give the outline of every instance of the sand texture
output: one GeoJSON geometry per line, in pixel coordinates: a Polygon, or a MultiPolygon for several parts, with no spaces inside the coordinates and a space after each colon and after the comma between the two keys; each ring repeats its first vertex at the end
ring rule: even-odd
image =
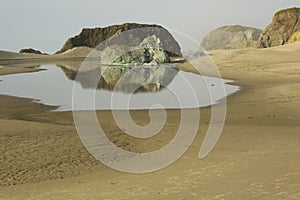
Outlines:
{"type": "MultiPolygon", "coordinates": [[[[226,123],[221,137],[213,152],[203,160],[198,159],[199,149],[203,141],[210,118],[210,108],[200,109],[201,113],[200,127],[196,139],[184,156],[167,168],[153,173],[136,175],[118,172],[105,166],[91,156],[80,142],[70,112],[51,112],[52,107],[34,103],[28,99],[0,96],[0,199],[146,199],[189,199],[202,200],[271,199],[300,199],[300,109],[300,42],[289,45],[267,49],[222,50],[209,52],[224,78],[235,80],[234,84],[240,85],[244,90],[228,98],[226,123]]],[[[160,148],[169,142],[176,133],[180,119],[180,112],[176,110],[168,110],[168,122],[159,134],[148,140],[132,138],[124,134],[113,121],[111,111],[97,111],[100,122],[111,141],[123,149],[138,152],[149,152],[160,148]]],[[[24,68],[23,64],[33,63],[32,59],[19,62],[19,55],[9,55],[15,58],[8,60],[0,60],[0,75],[12,73],[28,72],[34,68],[24,68]]],[[[149,123],[148,111],[132,111],[132,117],[140,126],[149,123]]],[[[210,76],[210,69],[204,64],[197,69],[210,76]]],[[[187,71],[197,71],[187,63],[178,66],[187,71]]],[[[191,62],[205,63],[205,56],[191,62]]],[[[54,62],[51,58],[35,64],[54,62]]]]}

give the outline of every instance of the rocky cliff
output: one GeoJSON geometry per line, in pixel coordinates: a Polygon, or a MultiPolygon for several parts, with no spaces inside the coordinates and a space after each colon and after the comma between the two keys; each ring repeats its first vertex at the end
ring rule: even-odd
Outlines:
{"type": "Polygon", "coordinates": [[[110,26],[103,28],[87,28],[83,29],[81,33],[74,37],[68,39],[60,51],[56,53],[61,53],[66,51],[75,47],[85,46],[87,47],[96,48],[101,51],[107,47],[115,44],[120,45],[124,45],[132,47],[139,45],[144,39],[150,36],[154,35],[159,38],[162,44],[162,48],[167,52],[169,56],[181,56],[181,49],[179,45],[172,35],[164,28],[158,25],[153,25],[130,23],[125,23],[127,24],[110,26]],[[126,31],[126,36],[122,35],[122,39],[114,39],[112,43],[110,38],[114,37],[119,34],[126,31]]]}
{"type": "Polygon", "coordinates": [[[276,13],[271,24],[267,26],[261,35],[257,43],[257,47],[262,48],[272,47],[277,46],[283,45],[289,43],[289,41],[293,34],[300,31],[300,8],[289,8],[291,9],[282,10],[276,13]]]}
{"type": "Polygon", "coordinates": [[[255,29],[257,28],[244,27],[239,25],[236,25],[232,26],[225,26],[217,29],[211,32],[203,39],[201,44],[206,50],[223,49],[233,49],[240,48],[255,47],[257,41],[262,31],[263,30],[255,29]]]}

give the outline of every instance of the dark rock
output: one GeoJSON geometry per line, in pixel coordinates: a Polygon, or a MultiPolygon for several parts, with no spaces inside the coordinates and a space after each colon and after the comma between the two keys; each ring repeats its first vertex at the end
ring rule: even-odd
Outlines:
{"type": "Polygon", "coordinates": [[[22,49],[18,52],[20,53],[24,53],[37,54],[42,55],[43,53],[41,51],[30,48],[25,48],[27,49],[22,49]]]}
{"type": "Polygon", "coordinates": [[[244,27],[239,25],[236,25],[232,26],[225,26],[217,29],[211,32],[203,39],[201,44],[206,50],[225,49],[238,49],[242,48],[255,47],[257,41],[262,31],[263,30],[255,29],[257,28],[244,27]]]}
{"type": "Polygon", "coordinates": [[[153,35],[157,36],[161,40],[163,49],[166,50],[169,56],[181,56],[181,49],[179,45],[172,35],[168,31],[162,27],[158,25],[152,25],[131,23],[127,23],[122,25],[115,25],[103,28],[87,28],[83,29],[81,33],[74,37],[68,39],[61,50],[56,53],[61,53],[66,51],[75,47],[85,46],[93,48],[96,48],[101,51],[105,49],[106,47],[117,44],[118,45],[125,45],[131,47],[137,46],[146,38],[153,35]],[[121,40],[113,39],[113,42],[109,39],[123,32],[138,29],[138,31],[132,31],[127,34],[126,38],[123,37],[121,40]]]}
{"type": "Polygon", "coordinates": [[[300,8],[289,8],[291,9],[282,10],[278,12],[274,15],[272,23],[265,28],[258,41],[256,46],[259,48],[264,48],[278,46],[283,45],[289,43],[289,41],[293,34],[300,31],[300,8]]]}

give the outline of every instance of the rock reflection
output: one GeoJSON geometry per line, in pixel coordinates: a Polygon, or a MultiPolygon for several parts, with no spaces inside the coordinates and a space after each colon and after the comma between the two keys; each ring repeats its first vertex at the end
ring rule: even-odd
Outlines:
{"type": "Polygon", "coordinates": [[[79,82],[84,89],[101,89],[126,93],[151,92],[157,92],[163,89],[171,83],[178,73],[178,69],[172,66],[168,65],[130,66],[107,66],[100,68],[94,68],[94,69],[78,71],[69,66],[65,65],[58,65],[64,72],[68,79],[73,80],[79,82]]]}

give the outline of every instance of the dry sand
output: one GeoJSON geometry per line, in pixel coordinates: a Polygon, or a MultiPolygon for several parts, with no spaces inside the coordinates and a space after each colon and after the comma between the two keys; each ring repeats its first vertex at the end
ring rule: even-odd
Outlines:
{"type": "MultiPolygon", "coordinates": [[[[81,143],[77,135],[70,112],[50,112],[51,107],[33,103],[29,100],[14,97],[0,96],[0,144],[1,150],[0,159],[1,165],[0,172],[0,199],[150,199],[218,199],[244,199],[300,199],[300,110],[300,43],[282,47],[258,50],[256,49],[217,51],[210,52],[223,77],[235,80],[237,84],[243,87],[242,91],[228,98],[226,123],[221,137],[214,151],[206,158],[202,160],[198,160],[198,152],[208,125],[210,114],[210,108],[201,109],[201,119],[197,137],[193,144],[186,154],[171,166],[157,172],[139,175],[121,173],[106,167],[89,155],[81,143]]],[[[180,113],[176,110],[168,110],[168,121],[161,133],[149,140],[138,140],[127,136],[116,126],[109,111],[98,112],[102,126],[114,143],[125,149],[138,152],[150,151],[161,147],[169,141],[175,133],[179,119],[180,113]]],[[[131,113],[136,122],[140,124],[145,124],[149,121],[147,111],[136,111],[131,113]]],[[[16,73],[16,69],[11,67],[0,68],[1,74],[16,73]]],[[[189,64],[179,66],[188,71],[195,71],[189,64]]],[[[209,70],[203,66],[200,70],[205,74],[210,74],[209,70]]],[[[204,62],[202,57],[192,62],[204,62]]],[[[27,68],[20,68],[18,72],[26,72],[27,68]]],[[[14,64],[12,59],[8,64],[14,64]]]]}

